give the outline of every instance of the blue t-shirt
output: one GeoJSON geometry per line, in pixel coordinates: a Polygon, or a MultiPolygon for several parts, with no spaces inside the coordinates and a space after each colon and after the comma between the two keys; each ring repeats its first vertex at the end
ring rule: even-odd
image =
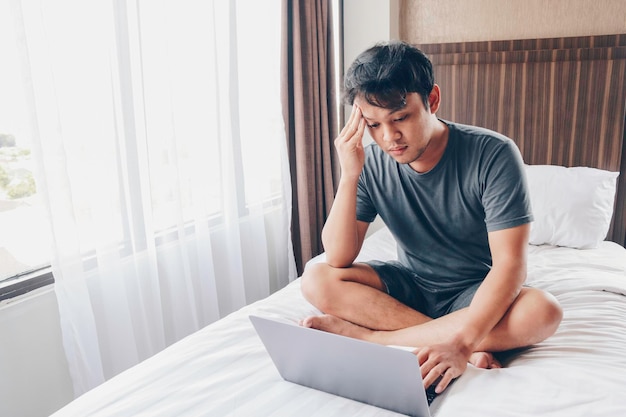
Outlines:
{"type": "Polygon", "coordinates": [[[399,164],[374,143],[365,147],[366,161],[359,180],[357,196],[357,220],[372,222],[378,213],[398,243],[398,261],[421,276],[426,286],[461,289],[483,280],[491,268],[492,261],[487,232],[513,227],[533,221],[523,162],[518,148],[512,140],[500,134],[486,129],[444,121],[449,128],[448,142],[441,159],[434,168],[425,173],[417,173],[408,164],[399,164]]]}

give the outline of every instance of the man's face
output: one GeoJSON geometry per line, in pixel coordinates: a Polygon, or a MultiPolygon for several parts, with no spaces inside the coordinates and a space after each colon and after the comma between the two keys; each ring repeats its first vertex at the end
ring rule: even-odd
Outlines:
{"type": "Polygon", "coordinates": [[[388,154],[401,164],[411,164],[419,161],[423,158],[431,139],[433,128],[433,120],[437,120],[431,109],[427,109],[418,93],[409,93],[406,97],[406,105],[399,109],[392,110],[371,105],[361,96],[355,97],[355,103],[360,107],[370,133],[375,142],[388,154]]]}

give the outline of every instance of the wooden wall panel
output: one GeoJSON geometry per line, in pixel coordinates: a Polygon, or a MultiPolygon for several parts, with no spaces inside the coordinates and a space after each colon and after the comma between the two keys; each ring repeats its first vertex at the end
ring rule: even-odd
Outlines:
{"type": "Polygon", "coordinates": [[[502,133],[515,140],[527,164],[550,164],[566,166],[587,166],[620,172],[614,219],[608,238],[626,246],[626,135],[625,131],[626,99],[626,34],[582,37],[418,45],[430,57],[435,69],[436,81],[442,89],[442,102],[438,115],[444,119],[486,127],[502,133]]]}

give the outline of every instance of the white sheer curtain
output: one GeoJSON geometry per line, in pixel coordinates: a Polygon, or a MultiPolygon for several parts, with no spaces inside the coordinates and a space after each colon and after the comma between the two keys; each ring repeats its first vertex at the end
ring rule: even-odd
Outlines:
{"type": "Polygon", "coordinates": [[[38,187],[48,207],[54,244],[53,266],[65,348],[77,396],[214,320],[287,284],[296,277],[289,231],[291,198],[279,93],[280,33],[280,1],[138,0],[12,0],[17,30],[21,37],[22,64],[30,114],[34,155],[38,161],[38,187]]]}

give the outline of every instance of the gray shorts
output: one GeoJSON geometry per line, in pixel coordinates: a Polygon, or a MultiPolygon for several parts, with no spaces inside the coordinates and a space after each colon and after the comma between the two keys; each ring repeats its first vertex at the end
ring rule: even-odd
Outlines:
{"type": "Polygon", "coordinates": [[[385,286],[388,294],[402,303],[432,318],[437,318],[455,311],[469,306],[475,293],[482,281],[473,282],[463,288],[434,288],[424,285],[424,281],[420,276],[397,261],[384,262],[378,261],[369,261],[365,263],[373,268],[385,286]]]}

